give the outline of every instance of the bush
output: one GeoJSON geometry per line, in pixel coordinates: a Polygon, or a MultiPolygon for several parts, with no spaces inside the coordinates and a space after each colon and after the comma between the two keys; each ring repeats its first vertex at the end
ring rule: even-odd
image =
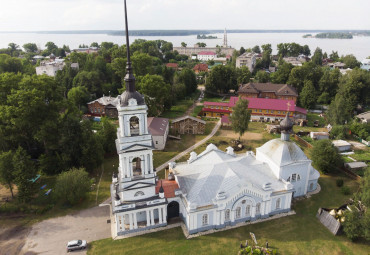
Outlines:
{"type": "Polygon", "coordinates": [[[344,186],[341,188],[341,192],[345,195],[350,195],[351,193],[350,188],[348,186],[344,186]]]}
{"type": "Polygon", "coordinates": [[[84,168],[73,168],[66,172],[61,173],[57,178],[55,186],[55,191],[54,193],[57,199],[58,199],[62,202],[66,202],[72,205],[76,204],[82,199],[83,199],[90,188],[90,179],[87,173],[84,168]]]}
{"type": "Polygon", "coordinates": [[[342,187],[344,182],[343,179],[337,179],[336,182],[337,187],[342,187]]]}

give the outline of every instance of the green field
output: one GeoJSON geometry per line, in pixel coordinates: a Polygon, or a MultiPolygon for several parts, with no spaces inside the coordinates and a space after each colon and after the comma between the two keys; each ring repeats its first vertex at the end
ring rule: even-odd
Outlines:
{"type": "MultiPolygon", "coordinates": [[[[119,254],[135,255],[146,254],[237,254],[240,243],[247,239],[251,242],[249,232],[254,232],[259,243],[263,245],[268,241],[270,247],[278,249],[278,254],[369,254],[369,243],[361,242],[353,243],[344,236],[334,236],[316,219],[315,215],[319,207],[336,207],[345,203],[349,196],[343,195],[335,184],[337,177],[329,176],[322,176],[319,181],[322,188],[320,193],[311,197],[311,198],[299,201],[293,204],[293,208],[297,214],[295,215],[265,222],[241,227],[236,229],[224,231],[187,240],[184,236],[181,228],[176,228],[168,230],[136,237],[113,241],[111,238],[92,242],[88,251],[88,255],[97,254],[104,254],[108,255],[119,254]]],[[[345,180],[345,185],[349,186],[353,192],[357,189],[357,183],[341,175],[341,178],[345,180]]]]}

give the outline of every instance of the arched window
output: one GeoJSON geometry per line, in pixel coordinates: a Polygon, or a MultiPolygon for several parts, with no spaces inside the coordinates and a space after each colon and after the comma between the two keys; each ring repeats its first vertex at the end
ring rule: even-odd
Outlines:
{"type": "Polygon", "coordinates": [[[256,206],[256,214],[260,214],[260,203],[257,203],[256,206]]]}
{"type": "Polygon", "coordinates": [[[290,175],[287,180],[289,183],[291,179],[290,177],[290,175]]]}
{"type": "Polygon", "coordinates": [[[203,214],[202,219],[202,224],[203,226],[208,225],[208,214],[203,214]]]}
{"type": "Polygon", "coordinates": [[[297,176],[297,181],[301,181],[299,180],[301,179],[299,173],[297,176]]]}
{"type": "Polygon", "coordinates": [[[133,136],[139,135],[139,121],[138,117],[134,116],[130,118],[130,135],[133,136]]]}
{"type": "Polygon", "coordinates": [[[310,189],[312,192],[313,188],[313,183],[310,183],[310,189]]]}
{"type": "Polygon", "coordinates": [[[133,159],[132,163],[133,171],[133,175],[136,176],[141,176],[142,174],[141,163],[141,159],[138,157],[137,157],[133,159]]]}
{"type": "Polygon", "coordinates": [[[276,201],[276,209],[280,209],[280,206],[281,200],[279,197],[276,201]]]}
{"type": "Polygon", "coordinates": [[[230,219],[230,211],[228,208],[225,212],[225,221],[229,221],[230,219]]]}
{"type": "Polygon", "coordinates": [[[295,182],[296,180],[296,178],[297,174],[292,174],[292,182],[295,182]]]}
{"type": "Polygon", "coordinates": [[[241,207],[237,207],[236,210],[235,214],[236,218],[237,219],[241,217],[241,207]]]}
{"type": "Polygon", "coordinates": [[[142,196],[145,194],[141,191],[139,191],[134,194],[135,198],[137,196],[142,196]]]}
{"type": "Polygon", "coordinates": [[[246,216],[250,216],[250,205],[247,205],[246,208],[246,213],[245,211],[246,216]]]}

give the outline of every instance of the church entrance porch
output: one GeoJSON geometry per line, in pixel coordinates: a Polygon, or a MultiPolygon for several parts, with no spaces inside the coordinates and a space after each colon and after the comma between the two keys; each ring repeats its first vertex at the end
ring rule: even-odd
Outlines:
{"type": "Polygon", "coordinates": [[[123,235],[136,232],[142,231],[148,229],[155,228],[167,225],[167,217],[166,206],[154,208],[147,208],[143,210],[133,211],[124,212],[116,214],[116,223],[117,235],[123,235]]]}
{"type": "Polygon", "coordinates": [[[178,202],[174,201],[172,201],[172,202],[168,204],[167,208],[168,216],[168,220],[170,220],[172,218],[179,217],[179,206],[178,202]]]}

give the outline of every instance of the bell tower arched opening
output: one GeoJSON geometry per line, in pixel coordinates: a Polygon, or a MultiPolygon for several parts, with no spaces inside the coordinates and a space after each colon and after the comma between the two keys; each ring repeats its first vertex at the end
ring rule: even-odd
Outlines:
{"type": "Polygon", "coordinates": [[[130,118],[130,135],[133,136],[138,136],[140,134],[139,129],[139,118],[135,116],[134,116],[130,118]]]}
{"type": "Polygon", "coordinates": [[[133,171],[133,175],[136,176],[140,176],[142,175],[141,160],[139,157],[137,157],[133,159],[132,163],[133,171]]]}

